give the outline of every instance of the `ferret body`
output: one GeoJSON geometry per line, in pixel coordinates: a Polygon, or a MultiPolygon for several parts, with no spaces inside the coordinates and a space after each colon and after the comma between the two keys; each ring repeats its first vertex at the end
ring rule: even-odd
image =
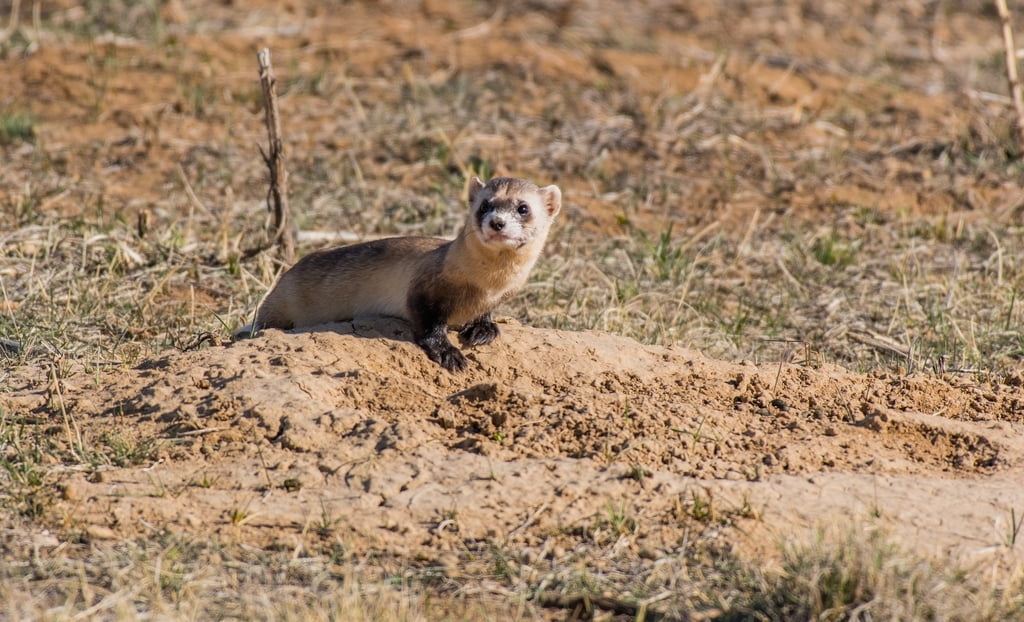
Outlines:
{"type": "Polygon", "coordinates": [[[256,317],[255,328],[291,329],[371,315],[396,316],[410,321],[415,342],[427,353],[428,357],[450,371],[460,371],[466,368],[466,357],[447,339],[448,326],[460,326],[460,340],[466,345],[483,345],[494,340],[500,331],[489,315],[495,306],[524,285],[542,249],[552,222],[561,207],[561,191],[553,185],[540,188],[522,179],[496,177],[486,184],[474,177],[469,185],[469,211],[464,225],[454,240],[426,237],[396,237],[314,252],[301,259],[285,273],[264,300],[256,317]]]}

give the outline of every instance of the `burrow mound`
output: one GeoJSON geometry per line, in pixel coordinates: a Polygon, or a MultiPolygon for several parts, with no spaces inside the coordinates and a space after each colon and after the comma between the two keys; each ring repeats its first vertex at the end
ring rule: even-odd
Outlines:
{"type": "Polygon", "coordinates": [[[573,333],[505,325],[500,340],[469,352],[469,372],[453,375],[432,364],[410,340],[405,323],[383,319],[333,324],[305,332],[267,331],[257,338],[186,353],[171,353],[102,382],[84,381],[67,401],[72,414],[113,417],[154,425],[168,438],[202,438],[202,443],[174,443],[177,458],[222,443],[244,443],[258,436],[295,452],[330,452],[337,456],[439,443],[452,451],[479,453],[499,461],[553,457],[587,459],[702,478],[755,479],[764,474],[832,471],[969,474],[996,471],[1010,462],[990,426],[971,424],[980,421],[1021,421],[1024,416],[1024,394],[1020,375],[987,380],[853,373],[830,365],[819,368],[788,364],[736,364],[710,360],[689,349],[640,345],[628,339],[600,333],[573,333]]]}

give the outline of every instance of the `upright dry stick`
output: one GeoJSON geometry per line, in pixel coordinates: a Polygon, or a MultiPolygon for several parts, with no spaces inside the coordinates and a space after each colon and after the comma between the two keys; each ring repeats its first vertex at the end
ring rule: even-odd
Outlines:
{"type": "Polygon", "coordinates": [[[1010,14],[1005,0],[995,0],[996,7],[1001,20],[1005,54],[1006,68],[1010,92],[1015,109],[1017,118],[1016,124],[1018,135],[1018,153],[1024,156],[1024,96],[1017,69],[1017,60],[1016,47],[1014,41],[1010,14]]]}
{"type": "Polygon", "coordinates": [[[6,35],[12,35],[18,28],[20,8],[20,0],[13,0],[11,4],[11,9],[9,19],[9,24],[7,30],[6,35]]]}
{"type": "Polygon", "coordinates": [[[272,215],[272,230],[269,237],[272,243],[277,246],[279,255],[282,260],[289,263],[295,259],[295,243],[294,234],[291,228],[287,198],[287,173],[284,163],[279,112],[277,104],[276,81],[271,65],[269,49],[265,48],[257,54],[259,66],[269,144],[269,154],[260,147],[260,152],[270,172],[270,187],[268,193],[268,208],[272,215]]]}

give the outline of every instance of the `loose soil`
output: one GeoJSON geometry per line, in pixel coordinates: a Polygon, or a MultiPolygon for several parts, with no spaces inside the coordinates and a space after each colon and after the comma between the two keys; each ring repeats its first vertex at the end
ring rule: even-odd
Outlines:
{"type": "MultiPolygon", "coordinates": [[[[610,503],[624,505],[643,526],[635,546],[667,555],[683,536],[678,513],[695,495],[711,498],[720,512],[740,515],[727,536],[742,546],[770,549],[778,537],[803,538],[826,526],[884,530],[912,548],[967,557],[1005,555],[1010,509],[1024,506],[1024,488],[1017,486],[1024,462],[1022,378],[1017,374],[983,380],[883,373],[855,374],[833,366],[714,361],[688,349],[646,346],[609,334],[532,329],[508,322],[499,341],[471,351],[469,372],[453,376],[432,363],[412,342],[403,322],[379,319],[341,323],[296,333],[271,330],[253,339],[162,356],[116,374],[78,375],[63,383],[58,396],[48,384],[30,381],[4,399],[7,408],[28,417],[50,417],[55,399],[87,441],[105,433],[162,440],[153,463],[63,476],[63,509],[90,536],[101,539],[144,536],[152,529],[237,536],[260,546],[295,546],[325,511],[344,528],[344,544],[356,553],[381,552],[407,559],[434,559],[469,542],[500,541],[523,549],[569,545],[573,534],[598,522],[610,503]]],[[[58,438],[67,430],[54,420],[51,433],[58,438]]]]}

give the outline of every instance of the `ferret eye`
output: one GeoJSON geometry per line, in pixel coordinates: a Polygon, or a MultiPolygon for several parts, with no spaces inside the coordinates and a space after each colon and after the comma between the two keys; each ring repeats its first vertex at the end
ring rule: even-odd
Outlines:
{"type": "Polygon", "coordinates": [[[526,203],[522,203],[518,205],[517,210],[518,214],[522,216],[526,216],[530,211],[529,207],[526,203]]]}
{"type": "Polygon", "coordinates": [[[478,213],[482,215],[489,212],[493,209],[489,200],[483,200],[480,204],[478,208],[478,213]]]}

